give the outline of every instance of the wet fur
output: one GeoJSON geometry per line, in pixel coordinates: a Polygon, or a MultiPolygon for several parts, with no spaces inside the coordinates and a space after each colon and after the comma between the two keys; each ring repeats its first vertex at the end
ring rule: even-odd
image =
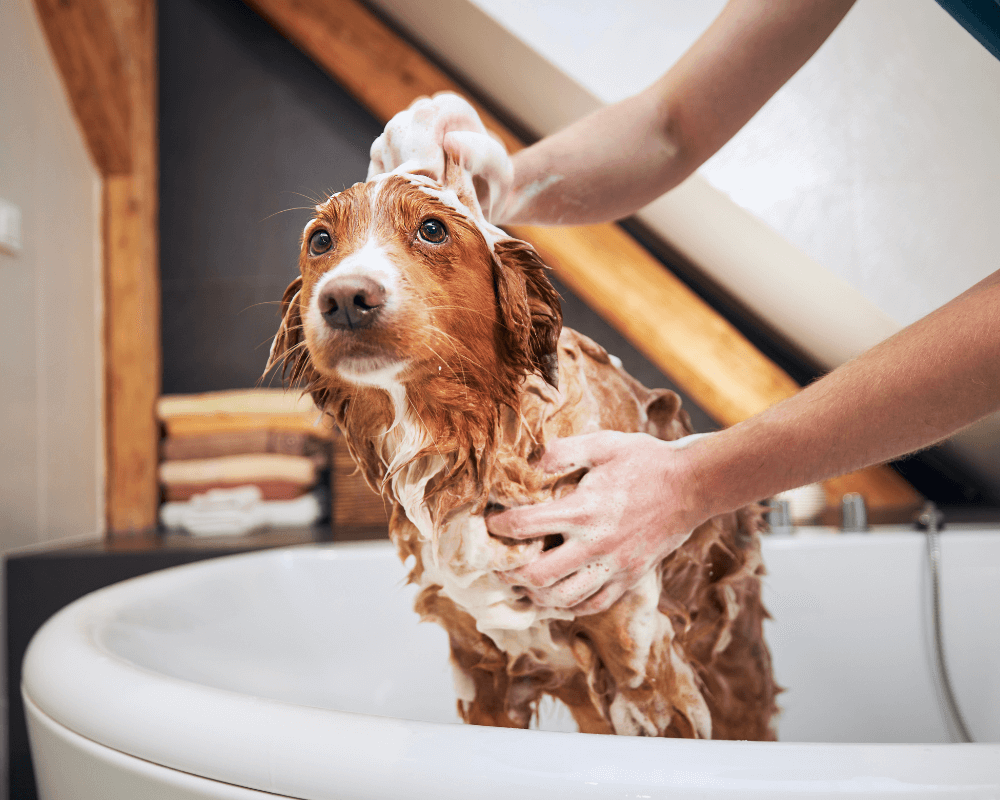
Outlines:
{"type": "MultiPolygon", "coordinates": [[[[647,590],[637,587],[605,612],[576,618],[542,619],[522,634],[478,630],[476,619],[427,574],[442,567],[431,561],[473,558],[462,546],[435,539],[478,522],[489,501],[513,506],[569,492],[582,475],[545,476],[533,467],[549,439],[596,430],[644,431],[670,441],[693,432],[675,393],[645,388],[612,363],[605,351],[585,336],[562,327],[559,301],[533,248],[512,238],[492,241],[458,203],[441,201],[418,182],[393,175],[378,184],[358,184],[317,207],[316,219],[304,233],[299,277],[287,289],[269,366],[282,363],[285,376],[306,388],[339,426],[366,480],[392,507],[390,534],[403,559],[414,559],[409,579],[421,586],[415,609],[447,630],[460,685],[459,712],[468,723],[526,728],[545,693],[566,703],[583,732],[763,740],[774,739],[775,686],[761,624],[767,615],[760,598],[762,509],[757,505],[708,521],[660,565],[647,590]],[[364,341],[319,335],[307,321],[312,292],[320,278],[367,241],[377,241],[401,272],[405,304],[364,341]],[[398,408],[388,390],[343,379],[337,364],[362,353],[389,353],[408,364],[397,380],[405,387],[406,408],[398,408]],[[428,215],[446,222],[450,246],[430,249],[412,234],[428,215]],[[305,243],[317,224],[335,232],[336,246],[327,259],[308,256],[305,243]],[[643,641],[639,617],[659,628],[651,643],[643,641]],[[418,509],[411,495],[421,485],[418,509]]],[[[493,556],[519,562],[545,545],[490,540],[493,556]]]]}

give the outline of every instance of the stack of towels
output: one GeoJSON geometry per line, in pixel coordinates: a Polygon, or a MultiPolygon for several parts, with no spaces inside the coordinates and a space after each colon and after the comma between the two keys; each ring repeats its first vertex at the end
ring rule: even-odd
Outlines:
{"type": "Polygon", "coordinates": [[[328,515],[328,476],[331,433],[309,396],[293,391],[264,389],[161,396],[157,412],[164,429],[159,476],[164,500],[159,513],[163,526],[199,535],[237,535],[263,527],[314,525],[328,515]]]}

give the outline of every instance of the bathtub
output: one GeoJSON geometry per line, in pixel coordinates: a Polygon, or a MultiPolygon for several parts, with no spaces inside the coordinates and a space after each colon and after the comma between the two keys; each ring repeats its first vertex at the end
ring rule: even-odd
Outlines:
{"type": "Polygon", "coordinates": [[[60,611],[37,634],[26,655],[22,688],[40,794],[46,800],[245,798],[480,800],[520,798],[575,798],[1000,797],[1000,535],[996,532],[953,528],[942,536],[945,634],[956,693],[978,744],[953,744],[938,698],[929,633],[928,577],[923,535],[909,531],[837,536],[818,531],[765,540],[766,602],[775,618],[766,626],[778,680],[784,687],[779,743],[692,741],[573,734],[567,710],[553,703],[542,708],[540,730],[519,731],[466,726],[457,722],[444,630],[417,621],[402,567],[389,543],[312,546],[229,557],[158,572],[95,592],[60,611]]]}

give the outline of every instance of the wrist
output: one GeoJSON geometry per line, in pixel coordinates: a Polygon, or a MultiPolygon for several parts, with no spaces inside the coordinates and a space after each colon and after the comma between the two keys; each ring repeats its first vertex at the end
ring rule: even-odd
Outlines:
{"type": "Polygon", "coordinates": [[[714,503],[718,498],[718,493],[711,488],[706,480],[704,460],[705,440],[711,434],[700,434],[669,442],[663,442],[666,449],[665,456],[669,465],[665,471],[668,490],[672,497],[673,512],[679,516],[678,522],[688,530],[692,530],[705,521],[718,513],[714,508],[714,503]]]}
{"type": "Polygon", "coordinates": [[[533,171],[530,162],[526,162],[522,156],[527,150],[522,150],[511,156],[512,177],[502,197],[498,199],[497,207],[493,212],[491,222],[496,225],[503,226],[507,225],[534,224],[530,210],[525,208],[537,192],[527,197],[523,191],[525,178],[529,179],[533,171]]]}

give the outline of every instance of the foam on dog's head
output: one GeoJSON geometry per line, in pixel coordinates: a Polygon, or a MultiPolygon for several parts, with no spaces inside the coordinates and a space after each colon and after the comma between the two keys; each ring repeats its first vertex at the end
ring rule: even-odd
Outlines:
{"type": "Polygon", "coordinates": [[[502,231],[488,223],[500,198],[502,184],[510,183],[512,166],[502,143],[488,132],[472,105],[456,94],[444,92],[429,98],[420,98],[393,118],[372,145],[367,180],[371,181],[386,174],[404,175],[415,179],[428,178],[454,193],[454,197],[438,196],[442,201],[460,210],[478,223],[488,241],[492,242],[504,237],[502,231]]]}

